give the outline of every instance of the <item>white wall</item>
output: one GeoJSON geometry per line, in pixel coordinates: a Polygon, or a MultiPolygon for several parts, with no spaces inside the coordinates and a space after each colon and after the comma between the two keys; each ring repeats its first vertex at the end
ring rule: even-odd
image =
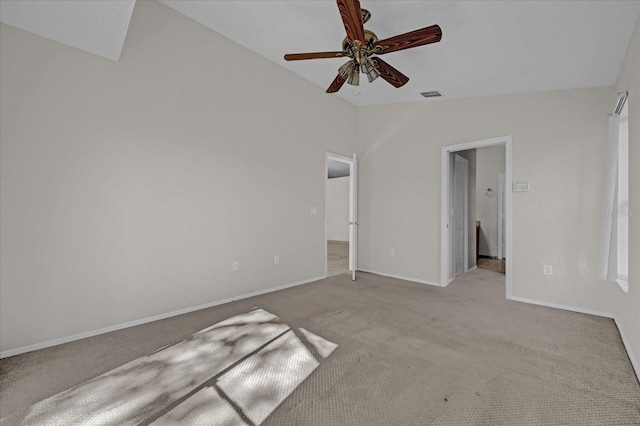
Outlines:
{"type": "MultiPolygon", "coordinates": [[[[629,210],[635,213],[630,216],[629,227],[630,236],[629,243],[629,289],[628,294],[624,294],[615,284],[600,282],[601,286],[614,287],[616,298],[613,310],[616,316],[617,321],[635,363],[636,372],[640,377],[640,261],[640,215],[636,213],[640,211],[640,157],[640,18],[636,23],[635,30],[628,49],[624,64],[618,79],[615,92],[628,91],[629,127],[629,144],[630,156],[629,160],[630,186],[629,210]]],[[[615,97],[610,95],[610,109],[613,109],[612,101],[615,97]]],[[[600,155],[604,159],[604,142],[600,155]]],[[[613,89],[609,95],[614,94],[613,89]]]]}
{"type": "MultiPolygon", "coordinates": [[[[637,24],[616,88],[594,89],[360,108],[354,107],[156,2],[137,2],[121,61],[115,63],[0,24],[0,265],[0,350],[7,350],[317,276],[324,275],[323,217],[309,215],[310,205],[323,212],[325,151],[351,154],[357,136],[360,159],[360,267],[439,283],[440,146],[513,134],[514,179],[531,179],[533,192],[513,194],[514,296],[614,313],[632,351],[640,355],[640,264],[631,264],[628,296],[615,285],[595,279],[601,180],[606,137],[606,121],[617,89],[630,91],[630,162],[640,165],[640,38],[637,24]],[[542,262],[554,264],[554,276],[542,276],[542,262]],[[231,274],[230,262],[240,260],[240,271],[231,274]],[[281,255],[281,265],[274,270],[273,254],[281,255]],[[369,123],[385,123],[382,133],[369,123]],[[388,257],[388,247],[396,247],[396,257],[388,257]]],[[[640,209],[640,170],[631,166],[630,208],[640,209]]],[[[640,222],[631,218],[630,259],[640,259],[640,222]]]]}
{"type": "Polygon", "coordinates": [[[310,205],[323,212],[325,151],[350,155],[354,150],[356,109],[339,98],[156,2],[137,2],[120,62],[113,62],[4,25],[0,25],[1,155],[1,203],[0,350],[7,350],[324,275],[324,215],[310,216],[310,205]],[[231,273],[231,261],[239,260],[241,270],[231,273]],[[272,264],[276,253],[282,259],[279,267],[272,264]]]}
{"type": "Polygon", "coordinates": [[[327,239],[338,241],[349,241],[349,204],[350,182],[350,177],[347,177],[333,178],[327,180],[327,202],[328,206],[327,219],[327,239]]]}
{"type": "Polygon", "coordinates": [[[456,100],[442,100],[359,108],[358,113],[358,153],[360,157],[360,218],[359,263],[362,268],[436,283],[440,283],[440,154],[442,146],[508,135],[513,135],[513,179],[531,180],[533,191],[513,194],[513,260],[513,296],[611,313],[619,300],[618,287],[600,282],[596,277],[597,232],[600,214],[600,193],[608,115],[611,108],[613,88],[602,88],[456,100]],[[554,276],[543,276],[542,263],[554,265],[554,276]],[[376,131],[369,124],[385,121],[384,132],[376,131]],[[396,247],[396,257],[390,257],[387,253],[390,246],[396,247]]]}
{"type": "Polygon", "coordinates": [[[476,150],[476,200],[477,220],[481,221],[479,248],[479,254],[485,256],[498,257],[498,173],[505,173],[505,149],[502,145],[494,147],[484,147],[476,150]],[[488,197],[485,193],[489,187],[494,191],[494,197],[488,197]]]}

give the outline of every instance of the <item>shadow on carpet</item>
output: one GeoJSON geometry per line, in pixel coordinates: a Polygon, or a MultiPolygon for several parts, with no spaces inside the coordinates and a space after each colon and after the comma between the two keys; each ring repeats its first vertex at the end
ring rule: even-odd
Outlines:
{"type": "Polygon", "coordinates": [[[21,422],[27,424],[69,425],[74,424],[142,424],[180,424],[257,425],[262,423],[284,399],[318,367],[322,359],[328,357],[338,345],[302,328],[294,329],[281,322],[277,316],[257,307],[248,313],[237,315],[198,332],[179,343],[162,348],[150,355],[140,358],[33,405],[21,422]]]}

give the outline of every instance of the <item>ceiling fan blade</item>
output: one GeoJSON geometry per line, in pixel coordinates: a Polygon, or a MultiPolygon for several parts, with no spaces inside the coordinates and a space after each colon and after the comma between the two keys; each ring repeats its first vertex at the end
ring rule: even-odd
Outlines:
{"type": "Polygon", "coordinates": [[[374,43],[373,47],[382,47],[382,52],[374,52],[377,54],[383,54],[397,51],[438,42],[442,39],[442,33],[441,29],[437,24],[432,26],[428,27],[381,40],[374,43]]]}
{"type": "Polygon", "coordinates": [[[408,82],[409,78],[387,63],[376,56],[373,60],[375,64],[375,68],[379,71],[381,77],[392,85],[397,88],[402,86],[408,82]]]}
{"type": "Polygon", "coordinates": [[[304,60],[311,59],[336,58],[345,56],[343,51],[336,51],[334,52],[324,52],[302,53],[288,54],[284,55],[284,59],[288,61],[304,60]]]}
{"type": "Polygon", "coordinates": [[[326,93],[334,93],[340,90],[340,89],[344,84],[347,80],[339,74],[338,74],[326,91],[326,93]]]}
{"type": "Polygon", "coordinates": [[[365,44],[365,40],[362,14],[359,0],[337,0],[338,7],[346,32],[348,40],[353,44],[354,40],[359,40],[363,46],[365,44]]]}

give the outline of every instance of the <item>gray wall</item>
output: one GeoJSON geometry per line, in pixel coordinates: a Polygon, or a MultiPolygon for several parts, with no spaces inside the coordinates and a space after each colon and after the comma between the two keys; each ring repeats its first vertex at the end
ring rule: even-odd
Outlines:
{"type": "Polygon", "coordinates": [[[137,2],[120,62],[113,62],[0,24],[1,156],[1,229],[0,330],[2,351],[64,337],[313,278],[324,276],[324,172],[326,151],[349,155],[354,151],[356,108],[310,83],[157,2],[137,2]],[[240,271],[231,272],[231,261],[239,260],[240,271]],[[280,255],[280,266],[273,266],[273,255],[280,255]],[[310,206],[317,206],[318,216],[310,215],[310,206]]]}
{"type": "Polygon", "coordinates": [[[513,193],[513,258],[510,263],[513,272],[512,291],[516,297],[614,314],[624,296],[617,287],[596,279],[597,232],[600,215],[600,191],[602,184],[604,149],[607,137],[607,114],[611,111],[614,87],[493,97],[378,106],[359,109],[358,152],[361,160],[359,264],[361,268],[436,283],[440,283],[440,159],[442,146],[508,135],[513,136],[513,179],[532,181],[532,192],[513,193]],[[543,262],[554,265],[554,276],[543,275],[543,262]],[[385,132],[377,131],[367,124],[385,121],[385,132]],[[388,247],[396,247],[396,257],[387,256],[388,247]]]}
{"type": "MultiPolygon", "coordinates": [[[[137,2],[121,61],[114,63],[0,24],[0,224],[1,228],[0,309],[1,351],[324,275],[323,217],[309,215],[310,205],[323,212],[325,151],[350,154],[356,139],[360,162],[360,267],[438,283],[440,278],[440,152],[441,146],[513,134],[514,179],[532,180],[532,193],[513,193],[513,288],[514,296],[614,314],[635,361],[640,351],[640,265],[630,266],[629,293],[595,278],[601,181],[608,119],[615,91],[630,91],[630,163],[640,165],[640,30],[636,27],[617,86],[608,88],[378,106],[357,109],[156,2],[137,2]],[[542,275],[542,263],[554,264],[554,276],[542,275]],[[231,273],[230,262],[240,260],[240,271],[231,273]],[[275,253],[282,257],[278,269],[272,263],[275,253]],[[396,247],[396,257],[388,256],[388,247],[396,247]],[[384,123],[384,132],[369,124],[384,123]]],[[[640,223],[636,216],[630,220],[630,259],[640,259],[640,223]]],[[[640,209],[640,170],[631,166],[630,209],[640,209]]]]}
{"type": "MultiPolygon", "coordinates": [[[[628,105],[629,111],[629,148],[630,152],[629,163],[630,182],[629,191],[629,211],[634,212],[640,212],[640,157],[640,18],[636,23],[635,31],[629,45],[625,61],[616,85],[615,92],[629,91],[628,105]]],[[[615,283],[600,283],[604,286],[612,287],[618,299],[613,311],[625,339],[629,344],[636,373],[640,376],[640,263],[636,260],[640,259],[640,216],[636,214],[631,214],[629,224],[629,231],[630,235],[629,244],[629,289],[628,294],[624,294],[615,283]]],[[[601,160],[606,155],[604,142],[599,153],[601,160]]],[[[612,90],[609,97],[611,111],[614,91],[612,90]]]]}

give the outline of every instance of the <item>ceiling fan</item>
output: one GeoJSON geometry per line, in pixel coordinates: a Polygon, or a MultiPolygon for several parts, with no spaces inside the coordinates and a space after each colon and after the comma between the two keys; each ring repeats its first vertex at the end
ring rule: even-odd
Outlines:
{"type": "Polygon", "coordinates": [[[363,25],[370,19],[371,15],[369,11],[361,9],[359,0],[337,0],[338,7],[347,35],[342,44],[342,51],[287,54],[283,58],[288,61],[329,58],[347,57],[351,59],[339,68],[338,74],[326,91],[328,93],[336,92],[346,83],[358,86],[360,71],[366,74],[370,83],[380,76],[396,88],[403,86],[410,79],[374,54],[379,55],[424,45],[439,42],[442,36],[442,31],[438,25],[433,25],[428,27],[381,40],[372,31],[364,30],[363,25]]]}

